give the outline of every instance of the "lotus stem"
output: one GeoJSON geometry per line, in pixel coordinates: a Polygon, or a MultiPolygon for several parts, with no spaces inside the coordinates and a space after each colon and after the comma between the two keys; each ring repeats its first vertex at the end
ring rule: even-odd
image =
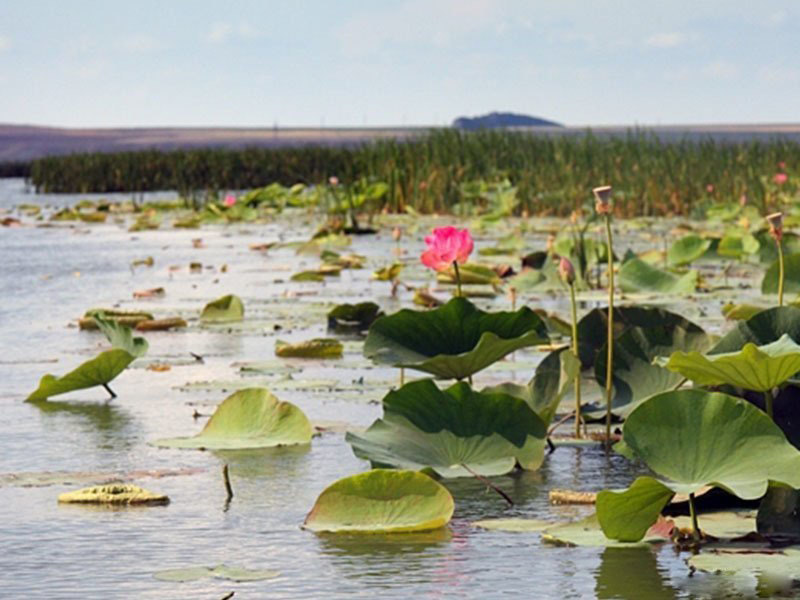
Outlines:
{"type": "Polygon", "coordinates": [[[110,395],[110,399],[116,398],[117,394],[113,391],[107,383],[102,383],[103,386],[109,394],[110,395]]]}
{"type": "Polygon", "coordinates": [[[491,489],[500,495],[510,506],[514,506],[513,500],[501,489],[485,477],[479,474],[463,463],[460,463],[462,467],[477,479],[486,485],[491,489]]]}
{"type": "Polygon", "coordinates": [[[457,290],[456,294],[458,297],[462,297],[462,293],[460,273],[457,261],[453,261],[457,290]]]}
{"type": "Polygon", "coordinates": [[[399,380],[401,388],[404,385],[405,379],[404,367],[400,367],[400,371],[399,380]]]}
{"type": "Polygon", "coordinates": [[[695,542],[700,542],[701,538],[701,535],[698,523],[696,511],[694,503],[694,493],[690,493],[688,500],[689,507],[692,524],[692,532],[693,538],[695,542]]]}
{"type": "Polygon", "coordinates": [[[224,464],[222,470],[223,479],[227,496],[226,497],[226,504],[230,502],[234,495],[230,481],[229,474],[229,469],[228,464],[224,464]]]}
{"type": "MultiPolygon", "coordinates": [[[[569,285],[570,292],[572,327],[572,351],[576,360],[580,361],[579,356],[578,334],[577,323],[577,306],[574,282],[569,285]]],[[[579,439],[581,438],[580,426],[581,422],[581,376],[579,368],[574,380],[575,394],[575,437],[579,439]]]]}
{"type": "Polygon", "coordinates": [[[768,390],[764,392],[765,404],[765,408],[768,415],[774,422],[773,409],[773,395],[772,390],[768,390]]]}
{"type": "Polygon", "coordinates": [[[784,255],[781,240],[777,239],[776,241],[778,252],[779,278],[778,279],[778,298],[779,306],[782,307],[783,306],[784,284],[784,255]]]}
{"type": "Polygon", "coordinates": [[[612,377],[613,373],[613,361],[614,331],[613,327],[614,291],[613,242],[611,224],[611,217],[608,212],[605,216],[607,243],[608,287],[607,348],[607,357],[606,380],[605,392],[606,396],[606,415],[605,424],[606,448],[610,450],[611,440],[612,395],[613,387],[612,377]]]}

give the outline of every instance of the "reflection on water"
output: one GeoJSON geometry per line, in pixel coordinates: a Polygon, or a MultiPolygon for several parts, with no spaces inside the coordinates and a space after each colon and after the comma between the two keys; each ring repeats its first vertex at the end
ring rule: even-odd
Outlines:
{"type": "Polygon", "coordinates": [[[659,569],[654,551],[650,548],[606,548],[601,555],[601,563],[595,574],[596,580],[595,592],[598,599],[629,599],[640,598],[650,600],[673,600],[677,598],[676,591],[664,579],[659,569]]]}
{"type": "Polygon", "coordinates": [[[211,452],[223,463],[228,464],[231,476],[254,479],[259,478],[295,478],[301,475],[298,471],[306,467],[306,461],[304,460],[311,450],[311,444],[240,450],[215,450],[211,452]]]}
{"type": "Polygon", "coordinates": [[[126,410],[113,402],[96,403],[86,402],[41,400],[27,403],[37,408],[48,418],[55,419],[53,425],[57,427],[71,428],[77,426],[96,439],[96,446],[100,448],[114,448],[118,450],[124,450],[133,446],[134,421],[126,410]]]}

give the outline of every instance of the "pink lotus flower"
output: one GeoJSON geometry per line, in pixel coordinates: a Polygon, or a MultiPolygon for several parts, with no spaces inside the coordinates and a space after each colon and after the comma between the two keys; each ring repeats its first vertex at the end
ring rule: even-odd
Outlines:
{"type": "Polygon", "coordinates": [[[223,203],[225,207],[230,207],[236,204],[236,197],[232,194],[228,194],[225,198],[223,203]]]}
{"type": "Polygon", "coordinates": [[[558,270],[559,274],[564,282],[571,286],[575,282],[576,276],[573,264],[566,258],[562,256],[559,261],[558,270]]]}
{"type": "Polygon", "coordinates": [[[773,178],[774,183],[778,184],[776,185],[781,185],[785,183],[788,179],[788,178],[787,174],[783,173],[776,173],[773,178]]]}
{"type": "Polygon", "coordinates": [[[709,183],[709,184],[706,185],[706,192],[710,194],[713,194],[715,189],[714,185],[709,183]]]}
{"type": "Polygon", "coordinates": [[[467,229],[460,230],[452,226],[434,228],[433,234],[425,238],[427,249],[421,256],[421,262],[427,267],[437,271],[445,271],[454,263],[462,264],[466,262],[474,247],[473,239],[467,229]]]}
{"type": "Polygon", "coordinates": [[[334,186],[338,186],[339,182],[339,181],[338,177],[334,176],[332,176],[328,178],[329,185],[334,186]]]}

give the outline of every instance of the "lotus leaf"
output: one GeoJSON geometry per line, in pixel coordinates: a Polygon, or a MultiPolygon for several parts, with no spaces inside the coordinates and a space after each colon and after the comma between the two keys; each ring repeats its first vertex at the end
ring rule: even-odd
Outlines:
{"type": "Polygon", "coordinates": [[[749,342],[759,346],[778,340],[782,335],[787,334],[795,341],[800,340],[800,308],[789,306],[784,306],[764,310],[754,315],[746,321],[737,323],[735,328],[722,337],[708,353],[712,354],[727,353],[739,351],[745,344],[749,342]]]}
{"type": "Polygon", "coordinates": [[[148,343],[143,337],[134,337],[131,328],[120,323],[116,319],[108,318],[103,312],[98,312],[91,315],[98,327],[103,333],[114,348],[121,349],[126,351],[136,358],[144,356],[148,349],[148,343]]]}
{"type": "Polygon", "coordinates": [[[485,476],[500,475],[510,472],[518,462],[524,469],[535,470],[541,465],[547,428],[542,420],[523,400],[508,395],[477,392],[461,381],[442,392],[431,379],[407,383],[398,390],[389,392],[383,400],[384,415],[362,434],[347,433],[346,438],[357,457],[370,460],[373,466],[389,466],[414,469],[431,468],[442,477],[467,477],[477,473],[485,476]]]}
{"type": "MultiPolygon", "coordinates": [[[[785,293],[796,293],[800,292],[800,253],[785,255],[784,264],[784,289],[785,293]]],[[[761,288],[762,294],[778,294],[779,272],[779,265],[777,260],[770,265],[765,273],[762,281],[761,288]]]]}
{"type": "Polygon", "coordinates": [[[741,304],[727,303],[722,308],[722,313],[727,320],[734,320],[738,321],[743,320],[747,320],[754,316],[765,309],[765,307],[748,304],[741,304]]]}
{"type": "Polygon", "coordinates": [[[329,329],[335,329],[339,328],[363,330],[367,330],[374,320],[383,315],[378,305],[373,302],[364,302],[356,304],[342,304],[338,305],[328,312],[327,316],[329,329]]]}
{"type": "MultiPolygon", "coordinates": [[[[631,327],[615,339],[614,347],[612,412],[621,416],[627,415],[638,403],[650,396],[671,388],[682,380],[682,376],[662,367],[652,364],[655,358],[677,351],[707,351],[713,341],[701,328],[687,321],[684,326],[631,327]]],[[[597,357],[595,364],[595,378],[601,387],[605,386],[606,379],[607,351],[604,344],[597,357]]],[[[597,416],[605,413],[605,407],[596,407],[597,416]]]]}
{"type": "Polygon", "coordinates": [[[623,444],[634,456],[644,461],[653,472],[664,479],[659,481],[651,477],[640,477],[626,492],[599,492],[596,503],[598,520],[607,536],[630,542],[641,539],[673,493],[692,494],[709,485],[719,487],[743,499],[757,499],[764,495],[771,481],[794,486],[800,486],[800,453],[788,443],[783,433],[767,415],[743,399],[697,389],[667,392],[651,397],[631,412],[623,429],[623,444]]]}
{"type": "Polygon", "coordinates": [[[215,567],[190,567],[160,571],[154,574],[155,578],[162,581],[177,582],[186,582],[209,578],[228,580],[238,582],[256,581],[276,578],[280,575],[280,571],[270,570],[252,570],[239,567],[231,567],[223,564],[215,567]]]}
{"type": "Polygon", "coordinates": [[[385,469],[375,469],[365,473],[343,478],[326,488],[320,495],[306,518],[303,528],[317,532],[393,533],[403,533],[433,530],[443,527],[449,522],[454,510],[454,501],[449,491],[430,477],[421,472],[385,469]]]}
{"type": "Polygon", "coordinates": [[[165,495],[154,493],[131,484],[108,484],[99,486],[89,487],[74,491],[60,494],[58,498],[58,503],[87,504],[139,505],[169,504],[169,498],[165,495]]]}
{"type": "Polygon", "coordinates": [[[28,402],[44,400],[50,397],[78,390],[107,384],[119,375],[136,358],[127,351],[120,349],[112,349],[101,353],[94,358],[81,364],[72,371],[60,377],[49,374],[44,375],[40,380],[38,388],[26,398],[28,402]]]}
{"type": "Polygon", "coordinates": [[[343,344],[339,340],[326,338],[317,338],[296,343],[288,343],[281,340],[277,340],[275,346],[275,354],[280,357],[285,358],[340,358],[343,353],[343,344]]]}
{"type": "Polygon", "coordinates": [[[404,267],[403,263],[393,263],[391,265],[385,266],[373,272],[373,279],[381,281],[394,281],[400,274],[404,267]]]}
{"type": "Polygon", "coordinates": [[[681,266],[689,264],[698,259],[710,249],[712,242],[710,239],[706,239],[694,234],[688,234],[676,241],[670,248],[667,255],[668,264],[672,266],[681,266]]]}
{"type": "MultiPolygon", "coordinates": [[[[459,267],[459,276],[462,284],[483,284],[490,285],[499,284],[501,280],[497,273],[490,267],[482,265],[470,263],[466,263],[459,267]]],[[[437,281],[444,283],[456,283],[455,272],[452,268],[437,274],[437,281]]]]}
{"type": "Polygon", "coordinates": [[[726,384],[735,386],[748,390],[766,392],[778,386],[800,371],[800,346],[785,333],[776,341],[760,346],[747,342],[742,349],[737,352],[704,355],[696,351],[687,353],[679,351],[672,354],[668,359],[659,359],[658,363],[692,381],[699,385],[710,386],[726,384]]]}
{"type": "Polygon", "coordinates": [[[658,532],[652,532],[636,542],[624,542],[611,539],[605,536],[598,521],[597,515],[592,515],[579,521],[567,523],[561,523],[546,529],[542,532],[542,541],[556,545],[575,546],[608,547],[616,548],[623,547],[646,546],[653,543],[661,543],[667,541],[666,537],[658,532]]]}
{"type": "Polygon", "coordinates": [[[716,549],[709,551],[705,551],[690,557],[688,563],[693,567],[702,571],[730,573],[762,573],[776,575],[781,575],[795,579],[800,579],[800,551],[796,548],[786,548],[782,550],[766,549],[760,552],[749,549],[716,549]]]}
{"type": "Polygon", "coordinates": [[[699,274],[695,271],[690,271],[680,276],[657,268],[638,258],[634,258],[624,262],[619,271],[619,286],[625,293],[644,292],[653,292],[663,294],[687,294],[695,292],[699,274]]]}
{"type": "Polygon", "coordinates": [[[236,392],[224,400],[218,407],[201,432],[191,437],[174,438],[157,440],[152,444],[163,447],[207,449],[250,449],[311,443],[312,427],[305,414],[293,404],[280,401],[264,388],[248,388],[236,392]]]}
{"type": "Polygon", "coordinates": [[[472,526],[483,529],[511,532],[540,532],[554,524],[552,522],[538,519],[514,518],[507,518],[505,519],[499,518],[497,519],[488,519],[472,522],[472,526]]]}
{"type": "Polygon", "coordinates": [[[364,355],[377,363],[414,369],[430,373],[440,378],[463,379],[489,366],[515,350],[548,341],[546,327],[542,319],[527,307],[514,312],[500,312],[488,313],[478,309],[468,300],[457,296],[437,309],[426,312],[404,309],[392,315],[379,318],[372,324],[364,344],[364,355]]]}
{"type": "Polygon", "coordinates": [[[231,322],[242,321],[244,317],[244,305],[239,297],[231,294],[229,294],[206,304],[200,316],[201,321],[206,322],[231,322]]]}

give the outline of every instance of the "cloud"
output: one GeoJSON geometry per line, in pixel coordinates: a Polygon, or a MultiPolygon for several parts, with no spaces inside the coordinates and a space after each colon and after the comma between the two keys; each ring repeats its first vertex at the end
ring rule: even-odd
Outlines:
{"type": "Polygon", "coordinates": [[[733,79],[739,75],[739,67],[732,62],[721,60],[708,63],[701,70],[701,74],[707,77],[717,79],[733,79]]]}
{"type": "Polygon", "coordinates": [[[10,48],[12,44],[12,43],[10,38],[6,36],[0,35],[0,52],[1,52],[10,48]]]}
{"type": "Polygon", "coordinates": [[[233,24],[228,22],[215,22],[210,28],[205,37],[206,41],[210,43],[224,43],[233,38],[252,38],[257,37],[258,33],[253,27],[246,23],[233,24]]]}
{"type": "Polygon", "coordinates": [[[689,36],[683,33],[677,32],[665,32],[652,35],[645,39],[645,45],[657,48],[673,48],[684,44],[689,40],[689,36]]]}
{"type": "Polygon", "coordinates": [[[161,44],[151,36],[146,34],[134,34],[122,38],[117,41],[117,47],[123,51],[135,54],[140,54],[152,52],[161,48],[161,44]]]}

